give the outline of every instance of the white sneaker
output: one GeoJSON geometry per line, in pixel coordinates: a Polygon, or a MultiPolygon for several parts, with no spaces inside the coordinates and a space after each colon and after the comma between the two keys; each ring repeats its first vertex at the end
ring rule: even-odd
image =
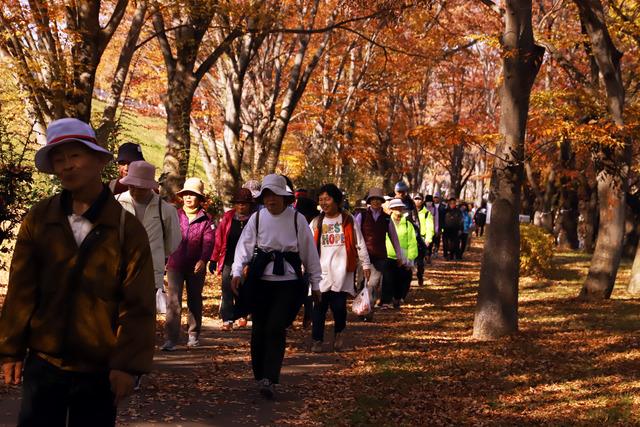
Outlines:
{"type": "Polygon", "coordinates": [[[200,344],[199,339],[195,337],[189,337],[187,344],[187,347],[198,347],[200,344]]]}
{"type": "Polygon", "coordinates": [[[164,351],[171,352],[176,350],[176,346],[172,341],[168,340],[167,339],[160,349],[162,351],[164,351]]]}

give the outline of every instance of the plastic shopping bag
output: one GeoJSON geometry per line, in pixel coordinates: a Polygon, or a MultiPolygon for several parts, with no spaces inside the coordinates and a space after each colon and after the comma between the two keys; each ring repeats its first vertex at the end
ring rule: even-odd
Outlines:
{"type": "Polygon", "coordinates": [[[156,296],[156,310],[158,314],[166,314],[167,308],[167,295],[164,290],[164,289],[159,288],[161,289],[157,289],[156,296]]]}
{"type": "Polygon", "coordinates": [[[369,292],[368,287],[365,285],[360,293],[357,295],[352,304],[352,309],[353,313],[359,316],[363,316],[368,315],[371,311],[371,300],[369,292]]]}

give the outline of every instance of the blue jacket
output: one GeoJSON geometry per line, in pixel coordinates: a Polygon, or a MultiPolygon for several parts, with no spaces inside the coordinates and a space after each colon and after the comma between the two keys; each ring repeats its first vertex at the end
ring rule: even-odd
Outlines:
{"type": "Polygon", "coordinates": [[[471,216],[467,211],[463,211],[462,213],[463,217],[463,233],[464,233],[468,234],[470,228],[473,224],[473,220],[471,216]]]}

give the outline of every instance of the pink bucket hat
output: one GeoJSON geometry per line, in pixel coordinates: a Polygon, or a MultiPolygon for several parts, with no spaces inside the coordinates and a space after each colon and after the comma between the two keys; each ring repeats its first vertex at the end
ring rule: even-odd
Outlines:
{"type": "Polygon", "coordinates": [[[143,160],[141,161],[134,161],[129,164],[128,173],[125,177],[120,180],[121,183],[130,186],[148,189],[158,189],[158,182],[155,181],[155,166],[143,160]]]}
{"type": "Polygon", "coordinates": [[[38,150],[35,155],[35,166],[39,171],[50,174],[54,173],[53,167],[49,158],[49,151],[68,142],[77,141],[109,160],[113,159],[113,154],[104,148],[97,144],[95,133],[90,125],[78,119],[72,118],[63,118],[51,122],[48,127],[46,133],[47,141],[46,145],[38,150]]]}

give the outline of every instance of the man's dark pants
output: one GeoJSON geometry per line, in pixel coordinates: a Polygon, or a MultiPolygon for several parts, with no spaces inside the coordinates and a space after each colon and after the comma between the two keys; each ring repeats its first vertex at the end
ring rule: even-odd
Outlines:
{"type": "Polygon", "coordinates": [[[31,354],[27,359],[24,367],[21,405],[18,423],[18,427],[61,427],[65,426],[80,427],[89,426],[110,427],[115,425],[116,415],[116,408],[114,404],[114,396],[111,390],[108,371],[96,373],[85,373],[62,370],[39,357],[31,354]]]}

